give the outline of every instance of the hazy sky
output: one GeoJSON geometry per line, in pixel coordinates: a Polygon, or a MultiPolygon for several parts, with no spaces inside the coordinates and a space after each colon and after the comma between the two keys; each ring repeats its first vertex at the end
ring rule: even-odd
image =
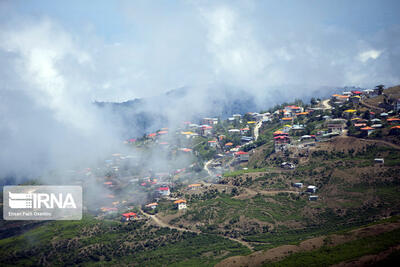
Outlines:
{"type": "Polygon", "coordinates": [[[206,88],[220,87],[244,90],[258,99],[272,99],[276,102],[304,96],[310,97],[311,92],[323,86],[329,91],[333,87],[348,85],[371,87],[382,83],[386,85],[400,84],[400,2],[396,0],[324,1],[318,0],[266,1],[39,1],[0,0],[0,152],[0,176],[8,173],[19,172],[23,174],[38,173],[44,168],[55,168],[61,164],[66,165],[66,159],[78,162],[117,149],[113,145],[121,142],[117,125],[105,123],[103,115],[99,115],[91,104],[93,100],[104,101],[124,101],[135,98],[159,95],[164,92],[184,86],[192,89],[189,96],[173,110],[165,111],[173,117],[192,107],[203,108],[210,100],[202,95],[206,88]]]}
{"type": "Polygon", "coordinates": [[[151,95],[182,86],[198,86],[216,83],[244,87],[256,92],[276,86],[286,85],[335,86],[350,85],[371,86],[377,83],[393,84],[399,83],[400,31],[400,1],[322,1],[318,0],[298,1],[50,1],[2,1],[0,19],[2,35],[21,40],[25,43],[2,44],[1,50],[14,52],[18,55],[32,53],[33,49],[47,47],[40,57],[45,65],[47,59],[66,81],[76,78],[64,64],[69,64],[71,69],[82,75],[87,96],[93,99],[119,101],[151,95]]]}

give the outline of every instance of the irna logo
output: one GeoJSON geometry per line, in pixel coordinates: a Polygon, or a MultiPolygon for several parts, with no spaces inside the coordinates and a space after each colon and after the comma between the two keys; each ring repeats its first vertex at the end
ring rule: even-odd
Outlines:
{"type": "Polygon", "coordinates": [[[33,208],[37,209],[44,208],[52,209],[56,207],[57,208],[63,208],[61,209],[70,208],[77,208],[77,207],[71,193],[64,194],[60,193],[57,194],[53,193],[15,193],[9,192],[9,207],[15,209],[22,209],[33,208]]]}
{"type": "Polygon", "coordinates": [[[3,218],[6,220],[80,220],[82,217],[82,209],[83,205],[82,200],[82,186],[3,186],[3,218]]]}

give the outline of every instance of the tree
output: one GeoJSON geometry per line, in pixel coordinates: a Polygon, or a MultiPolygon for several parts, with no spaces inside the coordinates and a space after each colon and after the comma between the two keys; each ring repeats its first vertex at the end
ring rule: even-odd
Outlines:
{"type": "Polygon", "coordinates": [[[378,85],[375,87],[378,91],[378,95],[382,95],[384,89],[384,85],[380,84],[382,85],[378,85]]]}
{"type": "Polygon", "coordinates": [[[317,101],[314,97],[312,97],[310,102],[312,106],[313,105],[314,106],[315,104],[316,106],[318,102],[317,101]]]}

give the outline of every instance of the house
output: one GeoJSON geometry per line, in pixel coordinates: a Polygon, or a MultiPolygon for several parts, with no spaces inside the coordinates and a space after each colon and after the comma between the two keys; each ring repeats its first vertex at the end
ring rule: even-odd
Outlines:
{"type": "Polygon", "coordinates": [[[328,120],[331,119],[331,116],[326,115],[322,117],[324,120],[328,120]]]}
{"type": "Polygon", "coordinates": [[[160,130],[162,131],[158,131],[157,134],[160,135],[164,135],[168,134],[168,131],[166,130],[160,130]]]}
{"type": "Polygon", "coordinates": [[[211,141],[208,141],[208,146],[212,147],[216,147],[217,145],[217,141],[213,140],[209,140],[211,141]]]}
{"type": "Polygon", "coordinates": [[[355,96],[359,96],[363,94],[362,92],[357,90],[355,90],[351,91],[352,95],[355,96]]]}
{"type": "Polygon", "coordinates": [[[241,115],[239,114],[234,114],[232,117],[235,119],[233,120],[240,121],[241,117],[241,115]]]}
{"type": "Polygon", "coordinates": [[[188,128],[192,131],[197,131],[200,126],[197,124],[192,123],[188,125],[188,128]]]}
{"type": "Polygon", "coordinates": [[[229,142],[225,144],[225,147],[228,148],[234,145],[233,144],[232,142],[229,142]]]}
{"type": "Polygon", "coordinates": [[[283,132],[287,133],[291,130],[292,126],[287,124],[285,126],[284,124],[283,131],[283,132]]]}
{"type": "Polygon", "coordinates": [[[165,197],[165,196],[169,196],[170,194],[170,188],[167,186],[163,187],[161,187],[157,189],[157,191],[159,195],[165,197]]]}
{"type": "Polygon", "coordinates": [[[295,169],[295,164],[288,162],[283,162],[281,165],[282,168],[287,169],[295,169]]]}
{"type": "Polygon", "coordinates": [[[371,122],[375,124],[375,123],[379,123],[382,121],[380,119],[376,118],[372,119],[371,118],[371,122]]]}
{"type": "Polygon", "coordinates": [[[354,95],[356,96],[351,96],[350,98],[350,102],[357,104],[360,102],[361,98],[359,95],[354,95]]]}
{"type": "Polygon", "coordinates": [[[359,129],[363,127],[366,127],[368,125],[365,123],[355,123],[354,126],[356,129],[359,129]]]}
{"type": "Polygon", "coordinates": [[[316,195],[310,195],[309,197],[309,201],[317,201],[318,200],[318,196],[316,195]]]}
{"type": "Polygon", "coordinates": [[[228,133],[232,135],[239,134],[241,133],[241,130],[237,129],[232,129],[228,130],[228,133]]]}
{"type": "Polygon", "coordinates": [[[395,126],[391,127],[389,134],[390,133],[392,135],[399,135],[400,133],[400,126],[395,126]]]}
{"type": "Polygon", "coordinates": [[[288,144],[290,144],[290,138],[286,135],[279,135],[274,137],[274,143],[275,151],[282,151],[286,149],[288,144]]]}
{"type": "Polygon", "coordinates": [[[132,138],[130,139],[128,139],[127,142],[131,144],[135,143],[136,141],[136,139],[132,138]]]}
{"type": "Polygon", "coordinates": [[[213,127],[208,125],[202,125],[201,128],[201,135],[204,136],[211,136],[212,134],[213,127]]]}
{"type": "Polygon", "coordinates": [[[303,183],[297,182],[299,183],[295,183],[294,182],[293,187],[299,188],[302,188],[303,187],[303,183]]]}
{"type": "Polygon", "coordinates": [[[377,128],[381,128],[384,126],[381,124],[375,124],[371,125],[371,127],[376,129],[377,128]]]}
{"type": "Polygon", "coordinates": [[[349,95],[340,95],[339,97],[338,95],[337,102],[339,102],[341,104],[348,101],[350,97],[349,95]]]}
{"type": "Polygon", "coordinates": [[[356,114],[357,110],[351,109],[347,109],[349,110],[345,110],[343,113],[344,117],[349,119],[351,118],[356,114]]]}
{"type": "Polygon", "coordinates": [[[375,117],[375,112],[369,111],[370,119],[374,119],[375,117]]]}
{"type": "Polygon", "coordinates": [[[255,117],[256,120],[259,121],[263,120],[266,115],[267,114],[257,114],[255,117]]]}
{"type": "Polygon", "coordinates": [[[363,91],[364,95],[367,95],[369,97],[374,97],[378,95],[376,91],[373,89],[366,89],[364,90],[363,91]]]}
{"type": "Polygon", "coordinates": [[[145,206],[145,207],[153,209],[156,209],[158,205],[158,203],[150,203],[145,206]]]}
{"type": "Polygon", "coordinates": [[[400,118],[388,118],[387,121],[390,125],[395,124],[396,124],[400,123],[400,118]]]}
{"type": "Polygon", "coordinates": [[[305,128],[303,124],[296,124],[292,126],[291,129],[293,131],[301,131],[305,130],[305,128]]]}
{"type": "Polygon", "coordinates": [[[270,123],[270,119],[268,118],[266,118],[262,120],[262,125],[266,125],[269,121],[270,123]]]}
{"type": "Polygon", "coordinates": [[[342,119],[332,119],[327,121],[326,121],[325,125],[326,125],[329,131],[329,132],[334,133],[341,133],[345,127],[346,120],[342,119]]]}
{"type": "Polygon", "coordinates": [[[154,138],[153,139],[157,136],[157,133],[151,133],[147,136],[150,138],[154,138]]]}
{"type": "Polygon", "coordinates": [[[175,205],[178,210],[185,209],[187,208],[186,201],[187,200],[181,199],[174,201],[174,203],[175,205]]]}
{"type": "Polygon", "coordinates": [[[295,115],[300,118],[300,117],[304,117],[308,115],[310,113],[308,112],[298,112],[300,113],[296,113],[295,115]]]}
{"type": "Polygon", "coordinates": [[[332,95],[331,99],[332,101],[332,102],[336,103],[341,104],[347,101],[348,101],[349,97],[349,95],[345,95],[346,92],[344,92],[343,95],[336,94],[332,95]]]}
{"type": "Polygon", "coordinates": [[[241,138],[241,142],[244,143],[245,143],[249,142],[253,140],[253,137],[247,136],[242,136],[241,138]]]}
{"type": "Polygon", "coordinates": [[[188,188],[191,190],[196,190],[200,188],[201,186],[201,184],[192,184],[188,185],[188,188]]]}
{"type": "Polygon", "coordinates": [[[385,118],[387,118],[389,114],[384,112],[380,114],[380,117],[385,118]]]}
{"type": "Polygon", "coordinates": [[[374,130],[374,128],[367,126],[368,127],[364,127],[360,129],[364,135],[368,135],[367,136],[371,134],[374,130]]]}
{"type": "Polygon", "coordinates": [[[283,131],[279,130],[276,131],[272,134],[275,136],[284,135],[285,133],[283,131]]]}
{"type": "Polygon", "coordinates": [[[312,185],[310,185],[309,187],[308,185],[306,192],[311,193],[315,193],[317,191],[317,187],[312,185]]]}
{"type": "Polygon", "coordinates": [[[203,118],[202,120],[202,124],[207,125],[214,125],[218,124],[218,118],[203,118]]]}
{"type": "Polygon", "coordinates": [[[183,152],[186,153],[191,153],[192,151],[192,149],[188,148],[179,148],[178,150],[183,152]]]}
{"type": "Polygon", "coordinates": [[[239,151],[235,153],[235,155],[239,160],[239,161],[243,162],[244,161],[248,161],[249,159],[249,153],[247,152],[241,151],[239,151]]]}
{"type": "Polygon", "coordinates": [[[301,107],[297,107],[299,106],[290,105],[292,106],[286,106],[284,109],[284,113],[288,113],[292,115],[290,116],[294,116],[297,113],[303,112],[305,110],[301,107]]]}
{"type": "Polygon", "coordinates": [[[384,164],[384,158],[375,158],[374,161],[375,163],[384,164]]]}
{"type": "Polygon", "coordinates": [[[343,130],[345,126],[342,124],[328,124],[327,126],[330,133],[341,133],[343,130]]]}
{"type": "Polygon", "coordinates": [[[121,222],[122,221],[130,221],[136,219],[138,217],[136,213],[132,212],[128,212],[130,213],[126,213],[122,214],[121,222]]]}
{"type": "Polygon", "coordinates": [[[349,95],[343,95],[335,94],[331,96],[331,101],[335,103],[337,102],[342,103],[347,101],[349,97],[349,95]]]}
{"type": "Polygon", "coordinates": [[[250,130],[251,129],[247,127],[245,128],[240,129],[240,134],[243,135],[247,134],[250,130]]]}
{"type": "Polygon", "coordinates": [[[301,136],[300,142],[301,141],[314,141],[316,140],[316,136],[314,135],[305,135],[301,136]]]}
{"type": "Polygon", "coordinates": [[[293,118],[291,117],[285,117],[280,120],[283,122],[292,122],[293,120],[293,118]]]}

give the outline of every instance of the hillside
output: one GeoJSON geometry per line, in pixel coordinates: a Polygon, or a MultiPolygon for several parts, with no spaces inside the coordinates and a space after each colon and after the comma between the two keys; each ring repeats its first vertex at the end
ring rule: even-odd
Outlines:
{"type": "MultiPolygon", "coordinates": [[[[68,171],[67,182],[81,185],[86,193],[84,217],[82,221],[52,221],[40,223],[28,222],[1,221],[0,260],[2,266],[21,265],[83,265],[192,266],[301,266],[313,264],[317,266],[390,263],[399,258],[400,166],[399,112],[393,103],[382,108],[386,114],[378,114],[368,107],[372,98],[378,102],[380,96],[371,92],[352,91],[349,95],[335,95],[323,101],[312,100],[309,105],[298,100],[280,105],[260,113],[233,114],[225,119],[206,117],[194,122],[183,121],[173,126],[160,128],[140,138],[125,140],[126,151],[112,154],[99,165],[68,171]],[[103,191],[91,191],[95,184],[103,191]]],[[[383,90],[384,95],[393,95],[400,87],[383,90]]]]}

